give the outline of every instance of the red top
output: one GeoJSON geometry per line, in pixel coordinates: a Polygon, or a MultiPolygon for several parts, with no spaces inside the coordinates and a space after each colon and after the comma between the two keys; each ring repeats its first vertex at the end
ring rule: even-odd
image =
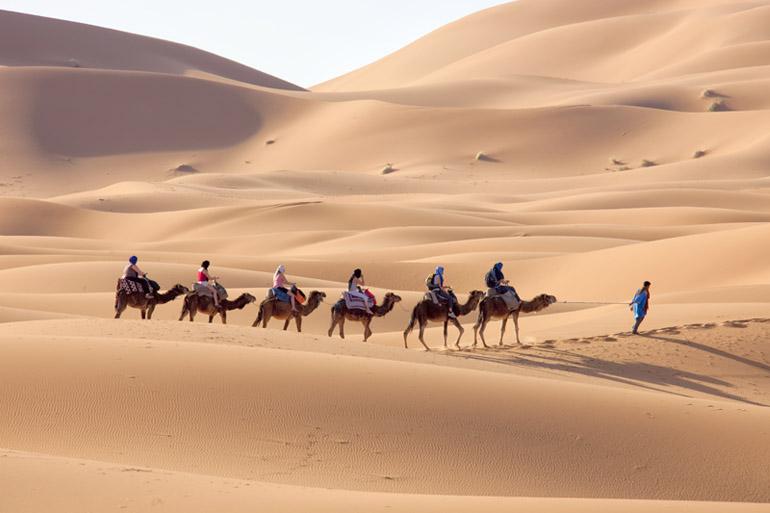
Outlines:
{"type": "Polygon", "coordinates": [[[206,272],[206,271],[202,268],[198,270],[197,275],[197,281],[200,282],[205,282],[209,281],[209,278],[206,272]]]}

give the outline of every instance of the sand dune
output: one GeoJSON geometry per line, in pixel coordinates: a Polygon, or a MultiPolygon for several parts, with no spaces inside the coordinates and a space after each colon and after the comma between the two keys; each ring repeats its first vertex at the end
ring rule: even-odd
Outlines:
{"type": "MultiPolygon", "coordinates": [[[[769,469],[770,339],[770,201],[768,1],[708,0],[521,0],[486,10],[441,28],[388,57],[307,91],[245,66],[181,45],[74,23],[0,11],[0,155],[0,410],[0,479],[11,492],[0,498],[1,511],[242,511],[256,507],[270,511],[768,511],[769,469]],[[261,301],[280,262],[305,291],[322,290],[328,297],[303,323],[302,335],[274,320],[266,330],[252,327],[259,303],[228,313],[228,324],[178,321],[182,299],[159,306],[148,323],[133,309],[112,320],[116,280],[129,254],[165,288],[191,284],[201,260],[208,258],[233,297],[249,292],[261,301]],[[435,265],[443,265],[462,302],[473,289],[485,289],[483,274],[498,260],[523,297],[552,293],[560,302],[521,319],[521,347],[509,325],[501,346],[499,321],[485,331],[490,348],[473,347],[476,311],[462,318],[461,351],[445,348],[441,323],[428,325],[426,353],[412,332],[405,350],[403,331],[435,265]],[[387,316],[374,319],[369,343],[362,344],[362,326],[348,322],[346,341],[328,337],[329,311],[356,266],[380,299],[389,290],[403,298],[387,316]],[[627,301],[645,278],[653,282],[652,308],[642,337],[631,337],[627,301]]],[[[449,327],[450,346],[459,334],[449,327]]]]}
{"type": "MultiPolygon", "coordinates": [[[[418,493],[451,493],[457,485],[474,495],[625,497],[706,500],[765,500],[767,454],[758,443],[766,433],[767,408],[584,384],[565,385],[562,381],[423,365],[370,358],[270,349],[156,340],[144,333],[139,339],[121,337],[122,327],[109,322],[98,331],[113,333],[107,344],[98,337],[19,335],[4,337],[7,357],[2,364],[7,383],[3,410],[11,412],[3,429],[5,443],[22,450],[214,475],[337,488],[418,493]],[[58,418],[54,431],[35,421],[45,412],[58,418]],[[704,453],[701,446],[719,438],[719,453],[704,453]],[[589,473],[582,471],[598,456],[604,463],[589,473]],[[688,474],[689,489],[682,491],[677,476],[688,474]],[[314,385],[309,391],[297,376],[307,376],[314,385]],[[555,413],[571,422],[553,423],[555,413]],[[462,471],[455,466],[458,459],[464,462],[462,471]],[[554,483],[554,471],[563,478],[554,483]]],[[[190,325],[154,323],[168,339],[172,329],[181,340],[190,325]]]]}
{"type": "Polygon", "coordinates": [[[13,67],[28,66],[111,69],[152,72],[181,75],[206,74],[272,88],[300,90],[297,86],[240,64],[200,50],[169,42],[83,24],[4,11],[0,11],[0,29],[3,33],[5,43],[0,51],[0,64],[13,67]]]}

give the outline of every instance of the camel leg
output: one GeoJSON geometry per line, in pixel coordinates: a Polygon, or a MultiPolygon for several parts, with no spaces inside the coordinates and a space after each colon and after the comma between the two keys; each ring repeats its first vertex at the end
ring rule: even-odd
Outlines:
{"type": "Polygon", "coordinates": [[[500,337],[499,346],[503,346],[503,342],[504,334],[506,330],[506,325],[508,320],[508,316],[506,316],[502,321],[501,332],[500,337]]]}
{"type": "Polygon", "coordinates": [[[194,322],[194,318],[196,314],[197,310],[197,306],[195,307],[190,307],[189,314],[189,320],[190,322],[194,322]]]}
{"type": "Polygon", "coordinates": [[[289,316],[285,321],[283,329],[283,331],[287,331],[289,325],[292,318],[292,316],[289,316]]]}
{"type": "Polygon", "coordinates": [[[227,324],[227,312],[224,310],[223,309],[220,313],[221,321],[222,319],[222,324],[227,324]]]}
{"type": "Polygon", "coordinates": [[[151,319],[156,305],[153,303],[148,306],[147,317],[147,319],[149,320],[151,319]]]}
{"type": "Polygon", "coordinates": [[[141,319],[144,320],[146,319],[146,311],[145,309],[141,309],[141,319]]]}
{"type": "Polygon", "coordinates": [[[182,321],[185,316],[188,312],[187,307],[188,309],[188,305],[184,301],[183,306],[179,319],[179,321],[182,321]]]}
{"type": "Polygon", "coordinates": [[[482,323],[484,316],[483,311],[479,311],[479,316],[476,322],[473,327],[474,333],[474,339],[473,346],[471,346],[475,348],[477,346],[479,329],[482,323]]]}
{"type": "Polygon", "coordinates": [[[121,299],[120,296],[116,299],[115,310],[115,319],[119,319],[122,314],[125,310],[127,306],[125,299],[121,299]]]}
{"type": "Polygon", "coordinates": [[[216,314],[209,314],[208,324],[209,323],[213,323],[213,319],[215,315],[216,314]]]}
{"type": "Polygon", "coordinates": [[[331,325],[328,331],[328,337],[332,337],[335,328],[337,324],[337,320],[335,315],[333,311],[332,310],[331,325]]]}
{"type": "Polygon", "coordinates": [[[264,317],[263,315],[262,322],[262,328],[266,329],[267,327],[268,321],[272,314],[273,313],[266,308],[265,307],[264,317]]]}
{"type": "Polygon", "coordinates": [[[447,347],[448,327],[448,320],[449,319],[445,320],[443,325],[444,345],[445,350],[447,347]]]}
{"type": "Polygon", "coordinates": [[[520,341],[519,334],[518,311],[517,311],[513,313],[513,317],[515,328],[516,337],[516,341],[518,345],[522,345],[520,341]]]}
{"type": "Polygon", "coordinates": [[[413,313],[409,323],[405,330],[403,334],[404,338],[404,344],[406,349],[408,349],[408,336],[412,331],[414,327],[416,319],[414,313],[413,313]]]}
{"type": "Polygon", "coordinates": [[[345,337],[344,332],[345,318],[346,317],[341,317],[339,321],[339,330],[340,336],[343,340],[345,337]]]}
{"type": "Polygon", "coordinates": [[[418,337],[420,341],[424,347],[426,351],[430,351],[430,349],[427,345],[424,340],[424,334],[427,323],[420,320],[419,323],[419,335],[418,337]]]}
{"type": "Polygon", "coordinates": [[[298,333],[301,333],[302,323],[302,317],[301,315],[297,315],[296,317],[295,315],[295,321],[298,333]]]}
{"type": "Polygon", "coordinates": [[[451,321],[454,326],[459,330],[459,334],[456,342],[455,345],[457,349],[460,349],[460,341],[464,333],[464,329],[458,319],[452,317],[451,321]]]}
{"type": "Polygon", "coordinates": [[[481,326],[479,330],[479,335],[483,344],[484,348],[489,348],[485,341],[484,332],[486,328],[489,321],[489,317],[485,317],[482,322],[481,326]]]}
{"type": "Polygon", "coordinates": [[[370,328],[371,318],[367,317],[361,320],[364,327],[364,342],[367,342],[368,338],[372,335],[372,332],[370,328]]]}

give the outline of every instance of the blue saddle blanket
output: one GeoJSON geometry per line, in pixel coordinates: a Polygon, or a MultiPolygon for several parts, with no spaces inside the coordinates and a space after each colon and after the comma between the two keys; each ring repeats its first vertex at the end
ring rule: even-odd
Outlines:
{"type": "Polygon", "coordinates": [[[283,302],[287,302],[287,303],[291,301],[289,293],[284,290],[280,288],[272,288],[271,290],[273,294],[274,297],[279,301],[283,302]]]}

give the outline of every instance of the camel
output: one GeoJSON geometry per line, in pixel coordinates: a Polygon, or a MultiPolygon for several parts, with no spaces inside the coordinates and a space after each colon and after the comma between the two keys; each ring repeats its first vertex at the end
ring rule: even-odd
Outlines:
{"type": "Polygon", "coordinates": [[[175,286],[164,293],[155,292],[152,298],[147,298],[144,293],[137,293],[127,294],[121,290],[116,293],[114,309],[115,309],[115,319],[118,319],[128,306],[141,310],[141,318],[150,320],[157,304],[164,304],[174,300],[179,296],[189,292],[188,288],[180,284],[176,284],[175,286]]]}
{"type": "Polygon", "coordinates": [[[479,307],[479,316],[474,328],[474,340],[473,347],[477,347],[477,335],[480,335],[483,344],[485,348],[490,347],[485,343],[484,332],[488,323],[493,320],[503,320],[502,324],[500,337],[499,346],[503,346],[503,338],[509,316],[512,316],[515,325],[516,339],[517,344],[522,345],[519,338],[519,328],[518,319],[520,313],[528,313],[540,311],[557,302],[556,296],[541,294],[529,301],[522,301],[516,310],[510,311],[501,296],[483,298],[479,307]]]}
{"type": "Polygon", "coordinates": [[[283,331],[287,330],[292,317],[295,320],[297,331],[301,333],[302,322],[302,318],[311,314],[320,304],[325,299],[326,293],[319,291],[312,291],[305,304],[297,304],[298,311],[292,311],[291,303],[278,301],[275,297],[263,300],[259,307],[258,315],[252,326],[256,327],[261,323],[263,328],[266,328],[269,320],[273,317],[285,321],[283,331]]]}
{"type": "Polygon", "coordinates": [[[219,314],[222,320],[222,324],[226,324],[227,316],[227,312],[236,309],[242,309],[247,305],[256,301],[256,299],[253,295],[246,293],[241,294],[238,298],[233,301],[226,299],[220,300],[218,309],[214,304],[213,297],[191,293],[185,297],[182,311],[178,320],[182,321],[185,315],[189,314],[190,323],[194,321],[195,314],[199,312],[209,316],[209,323],[212,323],[215,316],[219,314]]]}
{"type": "MultiPolygon", "coordinates": [[[[427,351],[431,351],[424,340],[424,332],[426,327],[429,322],[443,322],[444,328],[444,347],[447,348],[448,325],[450,321],[459,331],[459,335],[455,345],[459,349],[460,340],[464,332],[464,330],[457,318],[450,318],[448,304],[443,302],[438,305],[430,299],[426,298],[414,307],[410,321],[404,332],[404,338],[405,348],[408,348],[407,340],[409,335],[414,328],[416,322],[419,322],[419,339],[427,351]]],[[[457,304],[455,311],[456,316],[464,316],[475,310],[484,295],[482,291],[475,290],[469,293],[469,297],[465,304],[457,304]]]]}
{"type": "Polygon", "coordinates": [[[340,299],[331,309],[331,325],[328,331],[328,336],[331,337],[336,326],[339,325],[340,338],[344,339],[344,325],[346,320],[361,322],[364,327],[364,341],[365,343],[372,334],[370,324],[374,317],[383,317],[389,313],[397,302],[401,301],[401,297],[389,291],[384,297],[383,304],[372,307],[373,315],[369,314],[362,310],[357,309],[349,310],[346,306],[344,299],[340,299]]]}

